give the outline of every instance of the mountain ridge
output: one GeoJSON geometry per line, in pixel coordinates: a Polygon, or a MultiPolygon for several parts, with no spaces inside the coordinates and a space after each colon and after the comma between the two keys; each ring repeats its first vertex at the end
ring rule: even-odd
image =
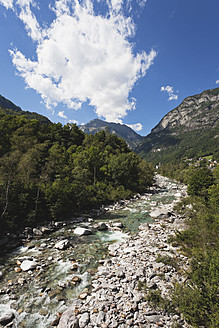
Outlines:
{"type": "Polygon", "coordinates": [[[79,125],[78,127],[85,133],[90,134],[94,134],[102,130],[107,131],[118,136],[119,137],[123,138],[131,149],[134,149],[137,145],[143,138],[142,136],[141,136],[132,129],[126,125],[124,124],[109,122],[104,121],[97,118],[92,120],[86,124],[84,125],[79,125]]]}
{"type": "Polygon", "coordinates": [[[0,96],[0,114],[5,115],[25,115],[27,118],[32,119],[36,119],[44,123],[50,124],[51,122],[47,117],[42,115],[35,112],[26,111],[22,110],[19,106],[16,105],[11,101],[1,95],[0,96]]]}

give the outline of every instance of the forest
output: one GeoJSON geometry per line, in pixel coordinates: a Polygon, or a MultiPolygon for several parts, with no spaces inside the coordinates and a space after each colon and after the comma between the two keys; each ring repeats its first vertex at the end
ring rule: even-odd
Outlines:
{"type": "Polygon", "coordinates": [[[14,231],[27,225],[33,226],[46,221],[67,219],[85,211],[129,197],[133,194],[146,191],[148,187],[152,185],[154,176],[153,167],[130,150],[124,140],[104,131],[99,132],[94,135],[86,135],[74,124],[63,125],[59,123],[50,123],[17,115],[1,113],[0,124],[0,232],[14,231]]]}

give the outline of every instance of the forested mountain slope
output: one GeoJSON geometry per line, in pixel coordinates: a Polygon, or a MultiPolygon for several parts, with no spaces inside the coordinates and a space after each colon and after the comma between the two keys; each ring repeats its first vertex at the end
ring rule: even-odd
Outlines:
{"type": "Polygon", "coordinates": [[[0,95],[0,117],[3,115],[7,114],[18,115],[25,115],[27,118],[32,119],[36,119],[40,121],[48,124],[51,123],[49,119],[46,117],[42,115],[38,114],[34,112],[24,111],[19,107],[17,106],[12,102],[4,97],[0,95]]]}

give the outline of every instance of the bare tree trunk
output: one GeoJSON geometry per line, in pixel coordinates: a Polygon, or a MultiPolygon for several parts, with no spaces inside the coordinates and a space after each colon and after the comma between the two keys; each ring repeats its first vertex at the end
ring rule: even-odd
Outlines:
{"type": "Polygon", "coordinates": [[[39,196],[40,192],[40,188],[38,186],[36,200],[35,204],[35,208],[33,217],[35,218],[37,213],[38,205],[39,196]]]}
{"type": "Polygon", "coordinates": [[[11,180],[10,179],[10,174],[7,182],[7,184],[5,196],[5,206],[3,211],[1,215],[1,218],[3,218],[7,210],[9,202],[9,192],[11,180]]]}

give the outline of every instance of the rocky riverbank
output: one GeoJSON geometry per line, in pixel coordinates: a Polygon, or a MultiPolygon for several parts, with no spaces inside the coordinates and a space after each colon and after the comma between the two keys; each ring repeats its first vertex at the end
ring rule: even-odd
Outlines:
{"type": "MultiPolygon", "coordinates": [[[[174,203],[170,205],[156,208],[149,214],[154,218],[154,222],[150,224],[146,223],[140,225],[138,234],[130,237],[125,242],[113,244],[109,246],[109,252],[110,258],[103,261],[92,281],[92,291],[85,290],[62,315],[60,321],[54,322],[54,325],[58,323],[58,328],[81,328],[85,327],[89,328],[100,327],[104,328],[117,327],[123,328],[130,327],[146,327],[150,328],[159,327],[189,327],[186,323],[183,318],[175,314],[169,314],[155,308],[146,301],[144,291],[139,287],[143,285],[147,286],[147,290],[160,290],[162,296],[168,298],[174,281],[182,282],[186,277],[183,272],[188,268],[188,259],[180,253],[179,249],[172,246],[168,243],[168,238],[177,231],[185,228],[184,218],[177,216],[173,211],[174,203]],[[165,258],[170,260],[168,264],[157,260],[165,258]]],[[[177,188],[178,197],[185,194],[185,188],[183,186],[177,188]]],[[[156,181],[160,186],[164,182],[165,178],[158,176],[156,181]]]]}

